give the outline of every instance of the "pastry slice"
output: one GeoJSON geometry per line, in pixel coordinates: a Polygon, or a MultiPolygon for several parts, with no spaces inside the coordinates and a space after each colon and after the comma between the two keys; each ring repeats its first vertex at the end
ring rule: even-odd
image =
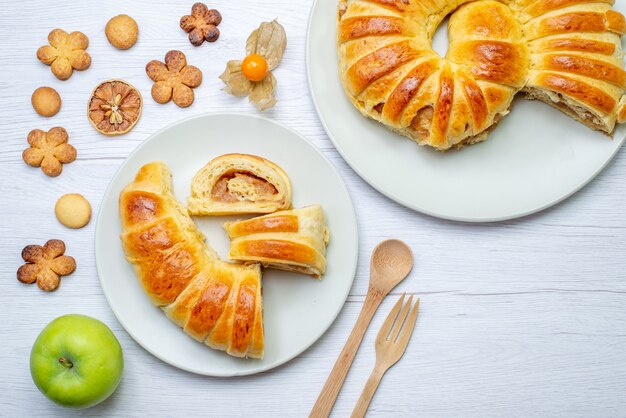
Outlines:
{"type": "Polygon", "coordinates": [[[233,356],[259,358],[263,358],[264,342],[262,319],[262,302],[260,276],[260,266],[256,264],[245,266],[239,265],[236,269],[232,263],[216,260],[195,277],[194,281],[179,295],[175,302],[164,308],[166,315],[192,337],[214,349],[222,350],[233,356]]]}
{"type": "Polygon", "coordinates": [[[524,90],[527,98],[541,100],[592,129],[611,135],[617,123],[626,122],[626,73],[624,67],[621,37],[626,31],[626,22],[623,15],[613,10],[610,2],[588,2],[584,0],[568,0],[564,8],[561,2],[537,1],[522,9],[522,18],[528,21],[523,25],[530,51],[530,69],[524,90]]]}
{"type": "Polygon", "coordinates": [[[188,200],[188,210],[193,215],[221,215],[255,213],[270,213],[291,208],[291,186],[289,178],[283,170],[272,162],[261,157],[244,154],[226,154],[212,160],[197,173],[192,180],[191,191],[191,196],[188,200]]]}
{"type": "Polygon", "coordinates": [[[311,205],[303,208],[279,212],[246,220],[226,223],[225,227],[231,242],[230,251],[228,255],[230,259],[246,263],[261,263],[264,267],[274,268],[307,274],[319,279],[325,272],[326,262],[325,253],[329,238],[329,231],[326,225],[324,213],[320,205],[311,205]]]}
{"type": "Polygon", "coordinates": [[[260,266],[235,264],[220,260],[217,254],[204,242],[204,238],[189,216],[185,207],[174,197],[169,170],[163,162],[153,162],[142,167],[133,181],[120,194],[120,212],[122,227],[121,241],[127,260],[132,264],[142,286],[153,304],[160,307],[168,317],[192,337],[212,348],[225,351],[231,356],[262,358],[264,345],[263,334],[260,266]]]}

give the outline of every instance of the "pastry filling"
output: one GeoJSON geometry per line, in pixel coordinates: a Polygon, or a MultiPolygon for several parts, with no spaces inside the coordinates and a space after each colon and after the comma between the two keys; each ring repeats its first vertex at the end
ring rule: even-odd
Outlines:
{"type": "Polygon", "coordinates": [[[268,181],[249,172],[233,172],[222,176],[215,184],[211,192],[211,196],[213,200],[225,202],[249,201],[270,200],[278,194],[277,189],[268,181]]]}
{"type": "Polygon", "coordinates": [[[298,273],[310,275],[314,277],[319,278],[320,276],[319,271],[312,267],[299,265],[295,264],[277,263],[261,263],[267,268],[274,268],[282,270],[297,272],[298,273]]]}
{"type": "Polygon", "coordinates": [[[586,109],[576,104],[569,100],[560,93],[543,91],[529,88],[523,90],[526,94],[526,98],[539,100],[555,108],[572,117],[591,128],[597,130],[607,133],[608,129],[606,125],[598,116],[586,109]]]}
{"type": "Polygon", "coordinates": [[[410,126],[415,130],[416,134],[420,140],[425,140],[429,138],[430,132],[434,111],[433,106],[426,106],[419,110],[411,122],[410,126]]]}
{"type": "Polygon", "coordinates": [[[346,2],[343,2],[342,4],[341,2],[338,8],[338,18],[341,19],[347,10],[347,6],[346,2]]]}

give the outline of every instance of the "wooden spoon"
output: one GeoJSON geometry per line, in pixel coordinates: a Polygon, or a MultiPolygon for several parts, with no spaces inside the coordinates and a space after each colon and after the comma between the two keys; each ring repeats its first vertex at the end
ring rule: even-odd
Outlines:
{"type": "Polygon", "coordinates": [[[410,248],[402,241],[395,239],[390,239],[379,243],[372,253],[370,264],[370,279],[368,292],[363,306],[352,331],[329,376],[311,412],[309,417],[328,417],[331,411],[368,326],[379,305],[387,294],[410,273],[413,263],[413,258],[410,248]]]}

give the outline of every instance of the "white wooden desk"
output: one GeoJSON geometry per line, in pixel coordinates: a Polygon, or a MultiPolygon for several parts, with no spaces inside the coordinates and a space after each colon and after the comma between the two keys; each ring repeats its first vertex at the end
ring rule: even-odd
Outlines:
{"type": "MultiPolygon", "coordinates": [[[[385,376],[370,408],[370,416],[478,417],[495,416],[626,416],[626,152],[622,151],[598,178],[569,200],[538,215],[499,224],[472,225],[443,221],[415,213],[383,197],[359,178],[342,160],[327,137],[315,113],[306,81],[304,48],[310,0],[219,1],[208,3],[223,13],[220,41],[194,48],[178,26],[179,17],[189,13],[193,1],[3,1],[0,16],[0,303],[0,416],[14,417],[91,415],[114,416],[223,416],[294,417],[308,414],[355,320],[367,290],[369,254],[377,242],[388,237],[402,238],[414,249],[416,264],[411,276],[393,292],[416,292],[422,297],[421,312],[414,337],[403,360],[385,376]],[[288,47],[283,62],[276,71],[278,106],[264,114],[300,132],[326,154],[343,175],[357,210],[360,235],[360,257],[357,275],[346,305],[329,332],[301,356],[277,369],[251,377],[228,379],[206,378],[181,371],[161,362],[139,347],[123,330],[108,307],[99,285],[94,258],[94,227],[104,189],[124,157],[153,132],[181,118],[205,112],[225,111],[258,112],[246,101],[221,92],[222,83],[218,78],[227,60],[242,56],[246,37],[262,21],[277,17],[288,33],[288,47]],[[102,405],[77,413],[55,406],[37,391],[29,375],[29,349],[40,330],[53,318],[72,311],[98,317],[111,327],[123,346],[126,364],[122,382],[116,393],[102,405]],[[88,95],[99,81],[118,77],[132,82],[144,95],[143,116],[133,132],[110,139],[95,132],[84,115],[88,95]],[[188,109],[156,104],[150,96],[151,83],[143,69],[150,59],[160,59],[171,49],[181,49],[203,72],[204,82],[196,91],[196,102],[188,109]],[[49,238],[62,238],[79,265],[75,273],[65,279],[59,292],[48,294],[16,282],[15,272],[21,263],[20,251],[26,244],[42,244],[49,238]],[[51,29],[80,30],[89,36],[92,67],[62,83],[34,56],[51,29]],[[26,166],[21,157],[29,130],[65,126],[78,152],[78,160],[66,166],[60,178],[47,178],[40,170],[26,166]],[[95,219],[84,229],[72,231],[58,224],[52,209],[58,196],[71,192],[83,193],[92,203],[95,219]],[[128,51],[117,51],[107,43],[103,29],[109,18],[123,12],[135,17],[141,30],[138,44],[128,51]],[[33,89],[46,84],[58,90],[64,100],[61,112],[49,120],[36,115],[29,101],[33,89]]],[[[364,340],[334,410],[334,417],[349,416],[374,362],[374,337],[395,296],[384,302],[364,340]]]]}

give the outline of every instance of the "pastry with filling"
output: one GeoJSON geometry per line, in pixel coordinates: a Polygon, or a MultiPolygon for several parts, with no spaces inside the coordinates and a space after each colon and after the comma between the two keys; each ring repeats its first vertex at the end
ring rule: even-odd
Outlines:
{"type": "Polygon", "coordinates": [[[487,138],[488,134],[509,111],[514,95],[524,86],[529,68],[529,55],[521,24],[517,21],[514,11],[506,4],[489,0],[470,1],[466,0],[340,0],[337,31],[337,46],[340,78],[348,98],[362,114],[379,122],[393,131],[409,138],[420,144],[443,150],[479,142],[487,138]],[[433,35],[446,16],[451,15],[448,26],[449,46],[445,56],[440,56],[432,47],[433,35]]]}
{"type": "Polygon", "coordinates": [[[523,91],[527,98],[543,101],[592,129],[611,135],[616,124],[626,122],[626,74],[624,68],[621,38],[626,31],[625,17],[612,9],[610,1],[589,2],[585,0],[551,1],[516,0],[513,4],[518,10],[518,18],[522,24],[530,53],[530,68],[527,81],[523,91]]]}
{"type": "Polygon", "coordinates": [[[318,279],[325,273],[326,265],[325,253],[329,238],[329,231],[327,227],[324,213],[320,205],[311,205],[303,208],[279,212],[246,220],[226,223],[225,227],[231,242],[228,257],[233,260],[248,263],[260,263],[265,267],[297,272],[310,275],[318,279]]]}
{"type": "Polygon", "coordinates": [[[522,91],[528,98],[542,100],[591,128],[612,135],[616,124],[626,122],[626,85],[621,38],[626,31],[625,17],[612,9],[613,0],[439,0],[338,0],[337,45],[340,78],[347,97],[362,114],[379,122],[388,128],[423,145],[443,150],[483,141],[509,111],[515,95],[522,91]],[[432,40],[436,29],[449,14],[447,53],[443,57],[432,49],[432,40]]]}
{"type": "Polygon", "coordinates": [[[244,154],[226,154],[212,160],[193,177],[191,188],[191,196],[188,200],[188,210],[193,215],[220,215],[254,213],[270,213],[291,208],[291,185],[287,174],[278,166],[269,160],[256,156],[244,154]]]}
{"type": "Polygon", "coordinates": [[[204,241],[204,237],[194,224],[184,206],[174,197],[169,169],[163,162],[153,162],[142,167],[133,181],[120,194],[119,206],[122,226],[121,241],[128,261],[133,265],[136,275],[152,303],[165,311],[166,315],[192,337],[215,349],[222,350],[233,356],[263,358],[264,339],[262,319],[261,274],[259,264],[241,265],[220,260],[216,253],[204,241]]]}

